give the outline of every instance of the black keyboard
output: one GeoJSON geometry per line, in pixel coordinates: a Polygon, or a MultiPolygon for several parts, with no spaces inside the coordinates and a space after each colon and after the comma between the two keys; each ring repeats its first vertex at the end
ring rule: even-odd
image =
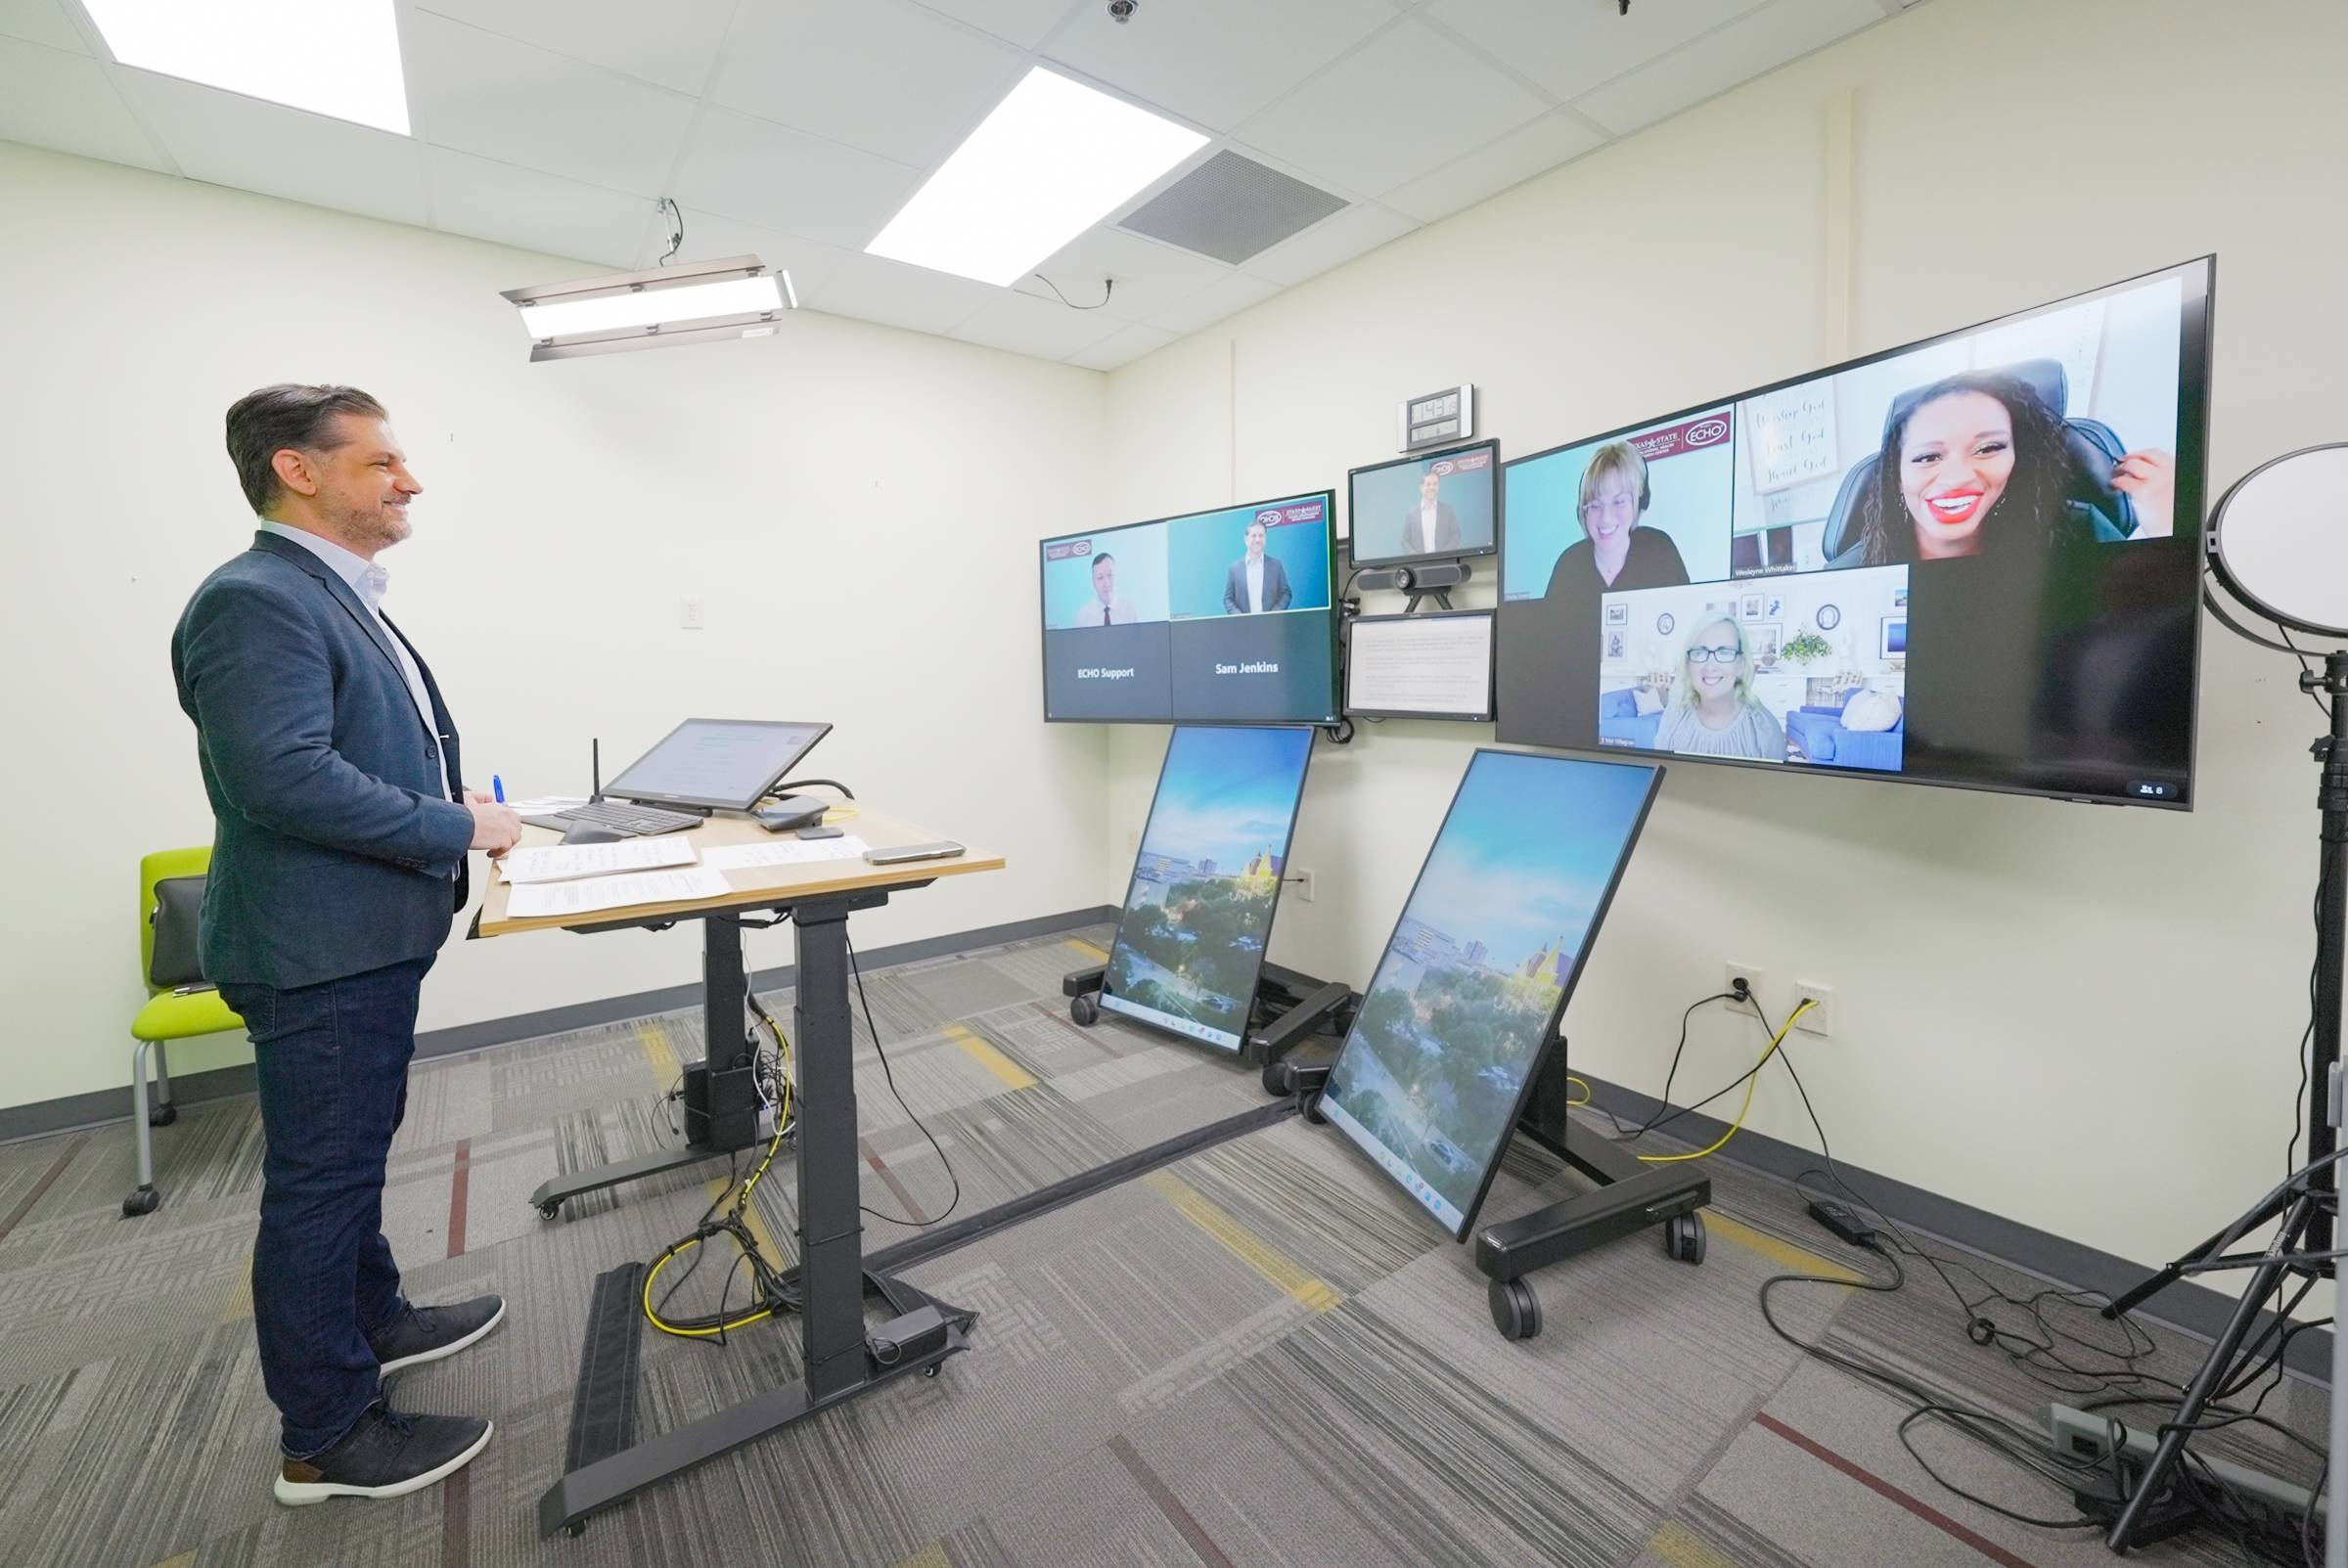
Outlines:
{"type": "Polygon", "coordinates": [[[590,803],[566,809],[560,815],[571,824],[592,826],[630,835],[649,836],[699,827],[704,819],[698,815],[634,804],[608,802],[590,803]]]}

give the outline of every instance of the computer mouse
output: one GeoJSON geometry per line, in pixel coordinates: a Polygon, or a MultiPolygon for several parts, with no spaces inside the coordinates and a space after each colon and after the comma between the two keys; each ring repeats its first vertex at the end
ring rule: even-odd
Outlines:
{"type": "Polygon", "coordinates": [[[610,829],[587,825],[579,825],[571,828],[565,832],[561,842],[565,845],[577,845],[610,843],[619,841],[626,835],[610,829]]]}

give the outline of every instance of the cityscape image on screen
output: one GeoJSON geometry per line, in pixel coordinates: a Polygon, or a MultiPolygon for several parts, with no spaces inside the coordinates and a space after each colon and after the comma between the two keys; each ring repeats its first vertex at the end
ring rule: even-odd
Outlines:
{"type": "Polygon", "coordinates": [[[1310,729],[1183,726],[1173,732],[1109,957],[1100,1006],[1227,1052],[1241,1049],[1267,945],[1313,739],[1310,729]]]}
{"type": "Polygon", "coordinates": [[[1332,1070],[1319,1109],[1457,1239],[1470,1227],[1653,796],[1659,768],[1479,749],[1470,763],[1332,1070]]]}

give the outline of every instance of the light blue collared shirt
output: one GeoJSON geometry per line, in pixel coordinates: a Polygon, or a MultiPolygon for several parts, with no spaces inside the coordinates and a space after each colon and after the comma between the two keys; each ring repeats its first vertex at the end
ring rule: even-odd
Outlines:
{"type": "Polygon", "coordinates": [[[431,711],[431,702],[421,672],[403,640],[384,619],[380,606],[388,585],[387,569],[318,534],[267,518],[259,518],[259,529],[292,541],[312,553],[350,587],[375,620],[392,650],[427,735],[431,739],[441,777],[443,799],[454,799],[447,771],[446,750],[437,734],[431,711]]]}

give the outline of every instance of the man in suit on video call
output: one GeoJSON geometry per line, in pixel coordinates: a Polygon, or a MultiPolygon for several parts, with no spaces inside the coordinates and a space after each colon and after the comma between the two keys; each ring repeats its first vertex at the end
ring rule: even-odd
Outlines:
{"type": "Polygon", "coordinates": [[[1292,595],[1281,562],[1265,554],[1266,526],[1261,520],[1251,521],[1246,529],[1246,553],[1242,559],[1233,563],[1228,570],[1224,605],[1227,613],[1238,614],[1282,610],[1289,606],[1292,595]]]}
{"type": "Polygon", "coordinates": [[[1131,600],[1116,593],[1116,566],[1113,555],[1104,553],[1092,559],[1091,573],[1095,596],[1076,611],[1073,624],[1077,627],[1130,624],[1137,619],[1131,600]]]}
{"type": "Polygon", "coordinates": [[[1404,555],[1426,555],[1459,550],[1461,543],[1459,520],[1451,504],[1439,500],[1440,476],[1430,469],[1421,479],[1418,502],[1406,510],[1403,521],[1401,549],[1396,553],[1404,555]]]}

